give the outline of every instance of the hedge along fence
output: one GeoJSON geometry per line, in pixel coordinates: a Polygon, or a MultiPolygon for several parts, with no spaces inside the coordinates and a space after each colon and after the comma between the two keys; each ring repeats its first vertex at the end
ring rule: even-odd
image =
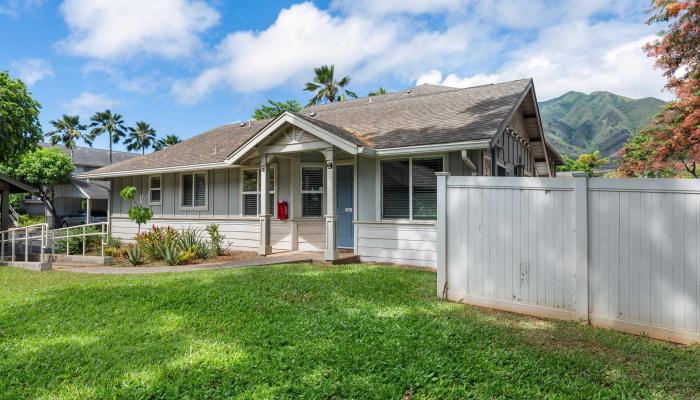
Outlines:
{"type": "Polygon", "coordinates": [[[681,343],[700,342],[700,182],[694,180],[589,178],[583,173],[570,178],[454,177],[438,172],[438,296],[451,300],[538,316],[581,321],[604,327],[681,343]]]}

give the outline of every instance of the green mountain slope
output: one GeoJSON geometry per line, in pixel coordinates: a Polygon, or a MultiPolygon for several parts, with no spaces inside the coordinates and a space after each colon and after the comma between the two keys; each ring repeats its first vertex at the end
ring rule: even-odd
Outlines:
{"type": "Polygon", "coordinates": [[[607,92],[594,92],[589,95],[573,91],[553,99],[539,103],[540,111],[545,133],[552,144],[563,154],[575,157],[582,153],[588,153],[599,149],[604,156],[612,154],[619,150],[629,137],[647,124],[651,118],[661,110],[665,102],[655,98],[633,99],[607,92]]]}

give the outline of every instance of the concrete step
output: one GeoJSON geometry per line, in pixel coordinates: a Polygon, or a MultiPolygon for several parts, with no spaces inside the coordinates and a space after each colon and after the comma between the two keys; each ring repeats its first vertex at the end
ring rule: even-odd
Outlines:
{"type": "Polygon", "coordinates": [[[104,264],[84,263],[59,262],[55,262],[50,265],[52,265],[52,269],[58,270],[67,269],[79,268],[92,267],[99,267],[104,266],[104,264]]]}

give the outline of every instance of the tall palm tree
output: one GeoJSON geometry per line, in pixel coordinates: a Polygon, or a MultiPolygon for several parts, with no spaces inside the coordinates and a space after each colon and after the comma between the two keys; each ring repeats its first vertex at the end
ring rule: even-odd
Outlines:
{"type": "Polygon", "coordinates": [[[92,129],[89,134],[90,140],[94,140],[97,137],[105,133],[109,134],[109,164],[112,164],[112,143],[119,143],[126,134],[126,128],[121,115],[117,113],[113,113],[108,109],[101,112],[96,112],[91,118],[91,122],[90,126],[92,129]]]}
{"type": "Polygon", "coordinates": [[[314,69],[315,76],[312,82],[307,82],[304,91],[315,92],[314,97],[308,102],[307,106],[325,103],[326,102],[332,103],[338,101],[344,101],[347,97],[358,98],[355,93],[345,87],[349,85],[351,78],[347,75],[337,82],[334,78],[334,65],[324,65],[314,69]]]}
{"type": "Polygon", "coordinates": [[[377,90],[369,92],[368,95],[369,97],[374,96],[381,95],[389,93],[389,91],[385,88],[383,87],[379,87],[377,90]]]}
{"type": "Polygon", "coordinates": [[[129,132],[124,142],[128,151],[141,150],[144,155],[145,151],[149,147],[153,146],[156,140],[156,131],[147,123],[143,121],[138,121],[134,127],[128,127],[129,132]]]}
{"type": "Polygon", "coordinates": [[[86,126],[80,123],[79,116],[75,115],[68,115],[64,114],[60,119],[51,121],[49,122],[55,129],[47,134],[52,145],[60,143],[70,150],[72,160],[74,161],[74,150],[77,146],[77,141],[81,139],[88,145],[92,147],[92,141],[90,137],[83,132],[86,128],[86,126]]]}
{"type": "Polygon", "coordinates": [[[155,142],[153,145],[155,151],[158,151],[166,148],[181,142],[181,139],[176,135],[166,135],[165,137],[157,140],[155,142]]]}

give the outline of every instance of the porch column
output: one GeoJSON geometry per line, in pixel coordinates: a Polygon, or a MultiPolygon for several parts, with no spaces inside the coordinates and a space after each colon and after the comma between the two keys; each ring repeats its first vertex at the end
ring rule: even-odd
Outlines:
{"type": "Polygon", "coordinates": [[[90,224],[91,222],[91,200],[88,196],[86,199],[86,224],[90,224]]]}
{"type": "Polygon", "coordinates": [[[331,261],[338,259],[338,252],[336,240],[337,232],[336,197],[335,182],[336,184],[336,168],[334,158],[334,152],[333,147],[322,151],[326,161],[326,180],[325,184],[326,206],[326,213],[325,218],[326,232],[325,249],[324,260],[331,261]]]}
{"type": "Polygon", "coordinates": [[[268,184],[268,157],[266,153],[261,156],[260,169],[260,179],[259,214],[260,236],[258,254],[261,255],[267,255],[272,254],[270,242],[270,216],[268,212],[268,195],[269,191],[268,184]]]}

